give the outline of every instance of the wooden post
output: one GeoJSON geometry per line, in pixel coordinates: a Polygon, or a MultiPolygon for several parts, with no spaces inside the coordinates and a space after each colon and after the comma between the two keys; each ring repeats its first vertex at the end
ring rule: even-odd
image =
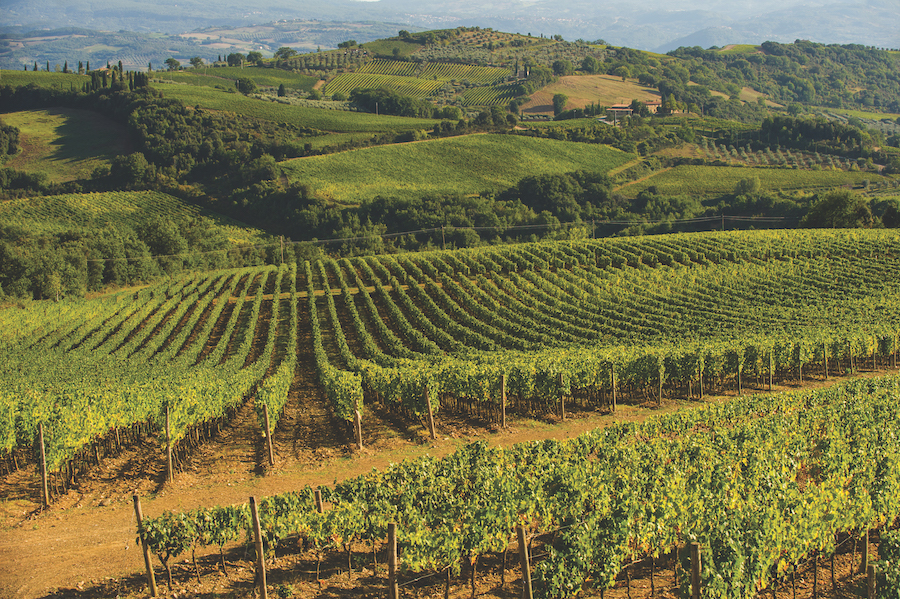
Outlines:
{"type": "Polygon", "coordinates": [[[823,346],[824,368],[824,376],[825,380],[828,380],[828,360],[827,347],[827,343],[824,343],[823,346]]]}
{"type": "Polygon", "coordinates": [[[270,424],[268,405],[264,403],[264,422],[266,430],[265,431],[267,443],[269,465],[273,467],[275,463],[274,456],[272,438],[270,424]]]}
{"type": "Polygon", "coordinates": [[[866,529],[862,538],[861,558],[860,569],[860,573],[866,573],[868,569],[869,563],[869,557],[868,553],[869,545],[869,531],[870,530],[866,529]]]}
{"type": "Polygon", "coordinates": [[[434,422],[433,409],[430,400],[430,395],[429,390],[427,384],[425,384],[423,392],[424,400],[427,407],[427,422],[430,436],[432,440],[436,440],[436,435],[434,422]]]}
{"type": "Polygon", "coordinates": [[[658,405],[662,406],[661,405],[662,400],[663,396],[663,383],[664,371],[660,367],[659,372],[658,401],[658,405]]]}
{"type": "Polygon", "coordinates": [[[877,590],[876,587],[876,567],[873,563],[867,567],[867,599],[875,599],[877,590]]]}
{"type": "MultiPolygon", "coordinates": [[[[154,572],[151,563],[148,544],[142,537],[141,541],[143,556],[151,597],[159,596],[156,584],[154,572]]],[[[138,530],[140,531],[143,519],[139,496],[136,493],[133,497],[133,501],[138,530]]]]}
{"type": "Polygon", "coordinates": [[[354,422],[357,439],[357,445],[359,450],[363,449],[362,431],[361,422],[361,415],[359,410],[355,410],[354,417],[354,422]]]}
{"type": "Polygon", "coordinates": [[[265,561],[261,531],[258,510],[255,497],[250,496],[250,505],[257,558],[257,582],[259,586],[260,599],[267,599],[265,561]]]}
{"type": "Polygon", "coordinates": [[[397,581],[397,553],[396,530],[396,523],[391,522],[388,527],[388,599],[399,599],[399,589],[397,581]]]}
{"type": "Polygon", "coordinates": [[[165,422],[166,442],[167,464],[167,482],[174,482],[174,475],[172,455],[170,424],[170,417],[169,402],[165,401],[165,422]]]}
{"type": "Polygon", "coordinates": [[[742,386],[741,373],[741,369],[740,365],[738,365],[737,370],[737,378],[738,396],[743,395],[742,386]]]}
{"type": "Polygon", "coordinates": [[[501,412],[501,427],[505,429],[507,427],[506,416],[506,373],[501,376],[501,392],[500,396],[501,412]]]}
{"type": "Polygon", "coordinates": [[[700,599],[700,586],[701,558],[700,545],[697,543],[691,543],[690,546],[691,572],[691,595],[692,599],[700,599]]]}
{"type": "Polygon", "coordinates": [[[41,421],[38,428],[38,440],[40,455],[40,470],[42,485],[42,504],[44,508],[49,507],[50,499],[49,494],[47,474],[46,457],[43,429],[43,424],[41,421]]]}
{"type": "Polygon", "coordinates": [[[769,356],[769,360],[768,375],[769,373],[768,382],[768,390],[771,391],[773,384],[773,372],[774,368],[772,351],[770,349],[769,356]]]}
{"type": "Polygon", "coordinates": [[[703,380],[702,367],[698,362],[699,394],[699,399],[702,400],[704,395],[703,380]]]}
{"type": "Polygon", "coordinates": [[[558,381],[559,389],[559,397],[560,417],[562,421],[565,421],[565,404],[563,387],[564,383],[564,377],[563,373],[559,373],[558,381]]]}
{"type": "Polygon", "coordinates": [[[615,366],[611,365],[611,375],[612,397],[612,410],[611,408],[612,414],[616,412],[617,403],[616,384],[616,380],[614,367],[615,366]]]}
{"type": "Polygon", "coordinates": [[[321,491],[319,488],[314,491],[314,496],[316,509],[319,514],[323,514],[324,510],[321,491]]]}
{"type": "Polygon", "coordinates": [[[518,524],[517,531],[520,557],[522,572],[523,584],[522,599],[533,599],[533,595],[527,542],[524,527],[518,524]]]}

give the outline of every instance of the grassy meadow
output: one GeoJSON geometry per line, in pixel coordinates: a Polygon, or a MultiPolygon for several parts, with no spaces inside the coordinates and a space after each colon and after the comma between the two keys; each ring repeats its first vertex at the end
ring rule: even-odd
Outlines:
{"type": "Polygon", "coordinates": [[[253,80],[259,87],[277,87],[282,84],[289,90],[308,92],[312,90],[319,78],[295,73],[281,69],[250,67],[212,67],[178,71],[154,72],[152,78],[198,86],[234,88],[234,81],[239,78],[247,78],[253,80]]]}
{"type": "Polygon", "coordinates": [[[125,127],[106,118],[97,112],[67,108],[43,109],[0,114],[2,122],[20,129],[20,153],[5,162],[4,166],[31,174],[44,173],[50,182],[58,183],[80,179],[88,179],[95,168],[108,165],[115,156],[131,153],[125,127]]]}
{"type": "Polygon", "coordinates": [[[356,204],[378,196],[399,198],[416,197],[427,194],[470,194],[501,190],[514,185],[525,176],[577,171],[606,172],[632,159],[630,154],[605,146],[505,135],[483,134],[361,149],[331,155],[296,159],[280,163],[289,180],[305,183],[317,197],[338,204],[356,204]]]}
{"type": "Polygon", "coordinates": [[[20,227],[34,234],[50,234],[73,230],[82,231],[101,229],[105,227],[138,226],[155,218],[178,220],[200,216],[211,218],[234,242],[253,243],[263,238],[263,233],[257,229],[247,227],[237,222],[187,203],[165,193],[153,191],[135,191],[131,192],[111,192],[57,195],[7,200],[0,203],[0,225],[20,227]]]}
{"type": "Polygon", "coordinates": [[[835,170],[800,170],[776,168],[730,167],[684,165],[660,171],[648,177],[621,187],[617,191],[627,197],[634,198],[643,190],[654,186],[661,195],[671,195],[686,194],[707,198],[733,193],[736,185],[741,179],[759,177],[762,192],[768,192],[781,190],[818,189],[827,189],[847,185],[862,185],[865,180],[873,180],[881,176],[872,173],[835,170]]]}
{"type": "Polygon", "coordinates": [[[629,103],[634,99],[642,100],[659,99],[661,94],[655,89],[641,85],[634,80],[627,80],[623,82],[621,78],[610,75],[574,75],[560,78],[557,82],[546,87],[533,94],[528,102],[522,106],[521,111],[525,114],[553,113],[553,96],[560,93],[569,97],[565,109],[583,108],[593,103],[607,106],[620,103],[629,103]]]}
{"type": "Polygon", "coordinates": [[[207,109],[228,111],[238,113],[247,117],[286,123],[328,131],[344,133],[360,132],[375,133],[424,129],[432,129],[438,121],[431,119],[416,119],[384,115],[377,116],[369,113],[318,109],[302,106],[295,106],[248,97],[238,93],[230,93],[203,86],[197,86],[157,83],[152,86],[161,91],[165,96],[179,99],[189,106],[200,106],[207,109]]]}

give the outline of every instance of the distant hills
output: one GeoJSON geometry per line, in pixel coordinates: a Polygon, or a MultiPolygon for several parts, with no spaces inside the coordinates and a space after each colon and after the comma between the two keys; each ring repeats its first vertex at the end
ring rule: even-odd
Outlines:
{"type": "MultiPolygon", "coordinates": [[[[172,35],[212,27],[228,28],[286,20],[320,21],[325,32],[309,28],[303,41],[307,47],[332,47],[342,38],[363,42],[377,39],[402,28],[417,30],[479,25],[505,31],[592,41],[602,39],[611,44],[663,53],[681,46],[711,47],[733,43],[790,42],[800,38],[823,43],[849,43],[888,48],[900,48],[900,5],[894,0],[858,0],[850,2],[779,0],[752,0],[742,3],[720,0],[699,0],[686,9],[661,0],[634,3],[582,0],[564,2],[508,0],[485,3],[468,0],[383,0],[371,2],[348,0],[318,1],[269,0],[264,2],[221,0],[212,10],[209,3],[196,0],[162,0],[152,3],[105,0],[72,0],[63,4],[52,0],[6,0],[0,7],[0,66],[11,69],[28,60],[42,62],[39,52],[45,44],[23,44],[23,36],[34,36],[36,31],[78,27],[121,37],[133,31],[141,44],[153,45],[144,35],[162,33],[172,35]]],[[[187,53],[194,40],[155,37],[156,42],[187,53]]],[[[97,39],[101,35],[88,33],[88,46],[122,47],[121,41],[97,39]]],[[[298,43],[295,37],[285,36],[285,45],[298,43]]]]}

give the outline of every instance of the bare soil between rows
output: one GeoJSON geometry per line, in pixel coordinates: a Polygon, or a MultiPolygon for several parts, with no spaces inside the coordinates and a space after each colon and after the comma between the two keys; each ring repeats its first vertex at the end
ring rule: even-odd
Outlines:
{"type": "MultiPolygon", "coordinates": [[[[28,599],[38,597],[148,597],[140,547],[135,545],[135,519],[131,495],[140,495],[145,516],[157,516],[167,510],[182,511],[204,506],[243,503],[251,496],[265,496],[309,486],[326,486],[419,455],[444,456],[466,443],[481,439],[503,447],[522,441],[572,437],[619,420],[639,421],[700,403],[667,399],[660,405],[621,405],[614,415],[594,409],[571,410],[566,421],[511,414],[507,430],[460,414],[440,413],[436,419],[438,440],[432,441],[422,423],[410,421],[378,406],[368,407],[364,422],[365,450],[354,450],[340,426],[331,420],[310,371],[297,374],[282,424],[273,436],[277,465],[268,468],[262,438],[251,401],[211,440],[200,445],[185,462],[174,483],[166,483],[164,450],[154,438],[144,438],[140,444],[103,460],[46,510],[40,510],[40,481],[35,468],[29,466],[0,479],[0,597],[28,599]]],[[[346,554],[329,554],[316,578],[316,555],[300,548],[278,557],[268,578],[270,587],[287,596],[306,597],[384,596],[386,576],[383,555],[376,574],[371,548],[359,546],[351,554],[352,572],[348,572],[346,554]]],[[[189,552],[177,559],[174,592],[167,591],[164,571],[153,557],[161,595],[184,597],[245,597],[253,592],[252,552],[242,544],[226,546],[227,573],[223,573],[217,548],[196,551],[201,577],[199,584],[189,552]]],[[[521,582],[516,556],[510,553],[502,588],[499,557],[485,558],[478,564],[475,589],[477,597],[521,597],[521,582]]],[[[836,556],[837,585],[831,589],[830,571],[819,566],[818,597],[864,597],[865,577],[849,577],[850,549],[845,553],[836,556]]],[[[631,566],[630,596],[624,575],[605,597],[650,597],[649,563],[631,566]]],[[[413,583],[404,578],[401,597],[443,597],[446,580],[443,575],[413,583]]],[[[671,565],[661,560],[655,576],[657,597],[677,597],[671,565]]],[[[465,574],[451,581],[450,597],[471,597],[472,589],[465,574]]],[[[796,597],[812,597],[812,572],[801,572],[796,581],[796,597]]],[[[815,388],[847,380],[846,376],[806,379],[803,388],[815,388]]],[[[775,596],[794,597],[789,581],[775,596]]],[[[724,401],[734,394],[705,398],[709,401],[724,401]]],[[[774,391],[797,389],[788,382],[774,391]]],[[[894,371],[878,371],[859,376],[885,375],[894,371]]]]}

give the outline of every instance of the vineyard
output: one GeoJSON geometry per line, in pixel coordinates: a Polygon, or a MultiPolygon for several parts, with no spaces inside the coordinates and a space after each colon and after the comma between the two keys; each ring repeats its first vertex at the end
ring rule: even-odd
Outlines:
{"type": "MultiPolygon", "coordinates": [[[[713,392],[771,388],[774,381],[799,381],[897,365],[900,235],[890,230],[714,233],[540,243],[484,249],[350,258],[181,276],[165,283],[89,301],[47,302],[0,311],[0,451],[7,472],[43,466],[45,500],[51,502],[108,456],[150,437],[159,439],[168,478],[176,477],[193,452],[242,409],[251,407],[264,440],[273,438],[300,371],[313,365],[321,395],[348,445],[364,446],[364,425],[375,407],[405,422],[433,422],[455,413],[498,428],[519,414],[560,421],[579,409],[613,411],[622,403],[656,404],[664,398],[700,399],[713,392]]],[[[267,551],[298,534],[322,554],[380,544],[389,522],[397,522],[405,572],[458,575],[463,561],[473,578],[480,559],[506,557],[519,524],[550,551],[535,567],[535,587],[547,597],[573,597],[584,584],[607,587],[629,560],[666,554],[683,543],[698,542],[712,553],[703,564],[704,594],[738,598],[767,587],[809,555],[834,551],[836,535],[863,531],[898,517],[897,380],[887,379],[814,392],[746,398],[639,424],[620,424],[570,441],[497,449],[473,445],[444,460],[423,459],[339,484],[323,493],[328,509],[319,515],[310,490],[267,499],[260,504],[267,551]],[[735,542],[734,535],[750,530],[756,536],[735,542]]],[[[141,534],[165,565],[192,545],[222,545],[245,535],[247,508],[212,508],[148,521],[141,534]]]]}
{"type": "MultiPolygon", "coordinates": [[[[9,200],[0,204],[0,223],[24,228],[42,233],[101,228],[105,226],[139,225],[156,218],[185,219],[200,216],[214,217],[212,214],[164,193],[149,191],[134,192],[97,192],[81,194],[73,194],[9,200]]],[[[256,240],[262,233],[249,229],[241,229],[224,221],[221,217],[217,217],[221,224],[229,228],[229,236],[243,240],[256,240]]]]}
{"type": "Polygon", "coordinates": [[[348,95],[355,89],[373,89],[384,88],[393,90],[402,95],[417,98],[424,98],[430,96],[443,85],[442,81],[399,76],[361,73],[350,73],[340,75],[327,84],[324,91],[329,95],[341,93],[348,95]]]}
{"type": "Polygon", "coordinates": [[[433,95],[446,84],[463,85],[464,89],[472,85],[464,94],[463,105],[492,105],[514,97],[512,86],[495,86],[510,75],[509,70],[503,68],[443,63],[396,61],[379,59],[367,63],[355,72],[338,75],[326,85],[325,93],[329,95],[340,93],[348,95],[355,89],[367,89],[386,88],[414,98],[425,98],[433,95]]]}

